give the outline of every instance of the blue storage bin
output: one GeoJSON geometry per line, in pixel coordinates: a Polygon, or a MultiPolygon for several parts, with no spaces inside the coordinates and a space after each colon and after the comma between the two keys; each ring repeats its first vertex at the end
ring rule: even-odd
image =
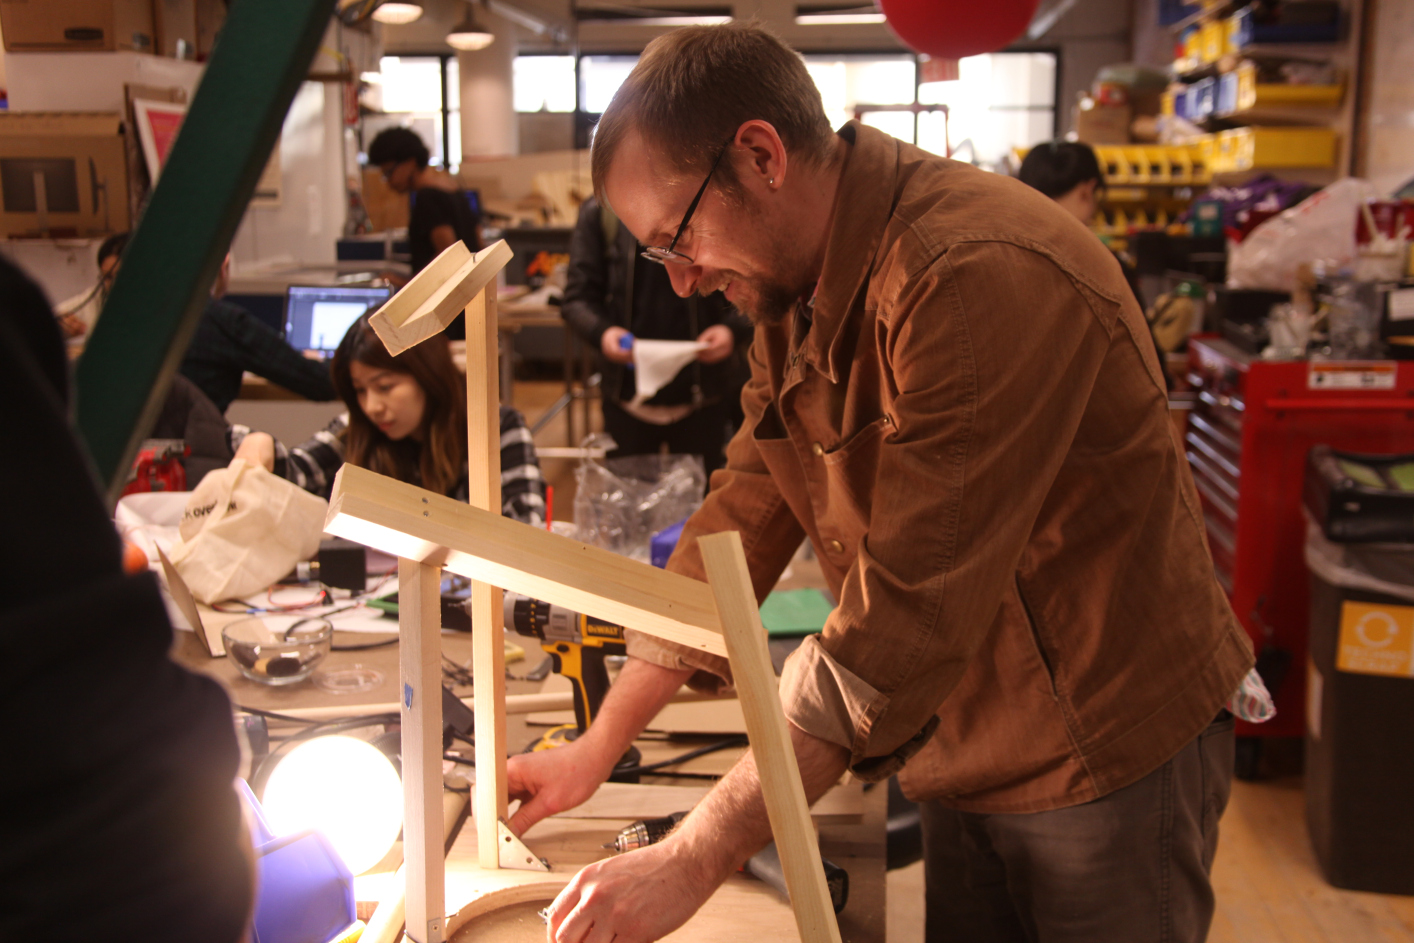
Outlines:
{"type": "Polygon", "coordinates": [[[1189,120],[1200,120],[1213,114],[1216,108],[1217,86],[1217,80],[1213,78],[1204,78],[1193,84],[1189,89],[1191,115],[1189,120]]]}
{"type": "Polygon", "coordinates": [[[1217,86],[1215,108],[1215,114],[1220,115],[1231,114],[1237,110],[1239,79],[1237,72],[1229,72],[1220,76],[1217,81],[1217,86]]]}

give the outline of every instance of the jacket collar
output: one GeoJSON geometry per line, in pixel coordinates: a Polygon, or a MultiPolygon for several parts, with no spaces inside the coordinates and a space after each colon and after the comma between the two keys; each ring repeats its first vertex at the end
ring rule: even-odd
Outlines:
{"type": "Polygon", "coordinates": [[[840,382],[841,364],[837,363],[840,329],[862,292],[867,288],[868,278],[895,203],[898,172],[898,142],[886,134],[851,120],[838,133],[852,144],[845,163],[829,233],[822,274],[814,299],[811,328],[801,349],[809,364],[834,382],[840,382]]]}

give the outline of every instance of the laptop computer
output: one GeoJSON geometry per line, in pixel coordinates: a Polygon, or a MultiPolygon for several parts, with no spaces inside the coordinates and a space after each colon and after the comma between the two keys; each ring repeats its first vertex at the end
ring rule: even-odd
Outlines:
{"type": "Polygon", "coordinates": [[[285,316],[285,336],[288,343],[296,349],[318,353],[324,360],[329,358],[354,322],[365,313],[382,305],[390,296],[390,288],[339,286],[305,286],[291,285],[287,290],[285,316]]]}

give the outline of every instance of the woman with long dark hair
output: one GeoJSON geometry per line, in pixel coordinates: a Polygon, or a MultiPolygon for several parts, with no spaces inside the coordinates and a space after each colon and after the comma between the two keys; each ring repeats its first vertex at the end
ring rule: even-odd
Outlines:
{"type": "MultiPolygon", "coordinates": [[[[363,316],[350,328],[335,352],[331,369],[335,389],[349,409],[304,444],[288,450],[265,433],[251,433],[238,446],[236,454],[327,498],[337,469],[346,461],[463,501],[468,500],[465,379],[453,362],[445,337],[434,337],[396,356],[391,356],[363,316]]],[[[545,488],[530,435],[519,412],[502,405],[500,411],[502,513],[527,523],[544,524],[545,488]]]]}

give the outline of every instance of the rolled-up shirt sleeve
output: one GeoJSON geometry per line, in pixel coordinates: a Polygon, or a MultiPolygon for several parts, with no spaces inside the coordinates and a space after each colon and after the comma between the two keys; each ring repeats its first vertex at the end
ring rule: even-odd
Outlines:
{"type": "Polygon", "coordinates": [[[885,779],[926,743],[937,724],[936,712],[977,656],[1021,563],[1031,531],[1076,436],[1095,375],[1107,349],[1126,328],[1114,299],[1074,282],[1041,253],[994,243],[963,243],[905,280],[879,314],[891,388],[885,399],[889,427],[868,487],[870,520],[842,586],[840,601],[820,636],[810,639],[788,660],[781,684],[786,717],[807,733],[850,749],[852,772],[866,780],[885,779]]]}

